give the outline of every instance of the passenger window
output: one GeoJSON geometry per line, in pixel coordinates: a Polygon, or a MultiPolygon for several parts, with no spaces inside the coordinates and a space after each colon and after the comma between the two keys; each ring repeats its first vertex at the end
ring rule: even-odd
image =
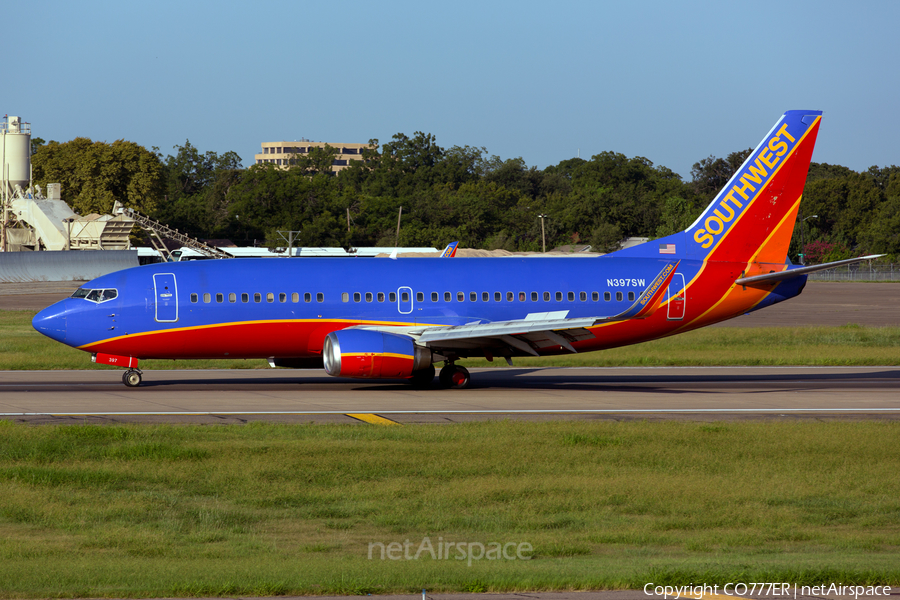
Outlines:
{"type": "Polygon", "coordinates": [[[623,299],[623,294],[621,291],[617,291],[616,294],[616,301],[622,301],[623,299]]]}
{"type": "Polygon", "coordinates": [[[361,295],[359,292],[355,292],[354,294],[353,292],[353,301],[356,302],[360,302],[361,300],[361,295]]]}
{"type": "Polygon", "coordinates": [[[396,293],[394,292],[390,292],[389,295],[389,302],[393,303],[396,302],[396,293]]]}
{"type": "Polygon", "coordinates": [[[550,292],[545,291],[543,294],[543,301],[547,302],[550,301],[551,297],[551,296],[550,292]]]}
{"type": "Polygon", "coordinates": [[[494,300],[495,302],[499,302],[503,299],[502,298],[501,292],[495,292],[494,295],[494,300]]]}
{"type": "Polygon", "coordinates": [[[635,292],[631,291],[629,291],[628,294],[628,300],[630,301],[634,301],[635,299],[635,292]]]}
{"type": "Polygon", "coordinates": [[[575,300],[575,293],[571,291],[570,290],[567,294],[567,300],[571,302],[575,300]]]}
{"type": "Polygon", "coordinates": [[[591,297],[592,301],[597,302],[599,299],[599,293],[595,291],[591,293],[591,297]]]}
{"type": "Polygon", "coordinates": [[[349,293],[345,292],[341,295],[342,302],[349,302],[349,293]]]}
{"type": "Polygon", "coordinates": [[[419,302],[423,302],[424,300],[424,293],[420,292],[417,292],[416,295],[416,301],[419,302]]]}
{"type": "Polygon", "coordinates": [[[587,293],[583,291],[581,293],[580,291],[579,297],[580,301],[586,301],[587,299],[587,293]]]}
{"type": "MultiPolygon", "coordinates": [[[[211,297],[210,293],[204,293],[203,296],[203,302],[206,303],[210,303],[211,301],[211,297]]],[[[87,298],[90,299],[90,296],[87,298]]]]}
{"type": "Polygon", "coordinates": [[[452,296],[450,292],[445,292],[444,295],[444,301],[447,302],[451,302],[452,300],[452,296]]]}
{"type": "Polygon", "coordinates": [[[270,293],[272,292],[268,293],[267,292],[266,301],[270,303],[274,302],[274,293],[270,293]]]}
{"type": "Polygon", "coordinates": [[[465,296],[464,292],[458,292],[457,295],[457,301],[462,302],[466,301],[465,300],[465,296]]]}
{"type": "Polygon", "coordinates": [[[526,299],[527,297],[525,292],[524,291],[520,291],[522,292],[519,292],[519,301],[522,302],[526,301],[526,299]]]}
{"type": "Polygon", "coordinates": [[[604,301],[610,301],[611,299],[611,293],[609,292],[604,292],[604,301]]]}
{"type": "Polygon", "coordinates": [[[476,302],[477,300],[477,293],[475,292],[470,292],[470,301],[472,302],[476,302]]]}
{"type": "Polygon", "coordinates": [[[563,301],[562,300],[563,297],[562,292],[558,291],[557,291],[555,294],[555,298],[557,302],[563,301]]]}
{"type": "Polygon", "coordinates": [[[241,302],[245,303],[249,302],[249,294],[245,293],[242,293],[241,296],[241,302]]]}
{"type": "Polygon", "coordinates": [[[514,296],[513,292],[507,292],[506,294],[506,298],[507,302],[513,302],[514,300],[514,296]]]}
{"type": "Polygon", "coordinates": [[[216,302],[218,303],[222,303],[224,300],[224,295],[221,293],[217,293],[216,296],[216,302]]]}
{"type": "Polygon", "coordinates": [[[371,292],[367,292],[366,294],[365,292],[365,301],[368,302],[372,302],[373,300],[373,295],[371,292]]]}
{"type": "Polygon", "coordinates": [[[316,296],[316,301],[320,303],[323,302],[324,302],[324,293],[317,293],[316,296]]]}
{"type": "Polygon", "coordinates": [[[262,297],[260,293],[254,293],[254,302],[258,303],[261,302],[262,297]]]}
{"type": "Polygon", "coordinates": [[[383,292],[379,292],[378,294],[377,292],[377,301],[380,302],[384,302],[385,298],[385,296],[383,292]]]}
{"type": "Polygon", "coordinates": [[[193,303],[197,303],[198,301],[198,294],[194,293],[190,294],[190,301],[193,303]]]}
{"type": "Polygon", "coordinates": [[[537,292],[531,292],[531,301],[533,302],[537,302],[539,297],[537,292]]]}
{"type": "Polygon", "coordinates": [[[293,294],[292,292],[291,299],[292,303],[298,303],[299,301],[299,293],[295,292],[293,294]]]}
{"type": "Polygon", "coordinates": [[[286,293],[279,293],[278,298],[280,303],[283,303],[287,301],[287,297],[286,293]]]}
{"type": "Polygon", "coordinates": [[[482,301],[484,302],[488,302],[490,298],[490,296],[488,292],[482,292],[482,301]]]}
{"type": "Polygon", "coordinates": [[[410,297],[408,292],[405,291],[401,293],[401,298],[402,302],[409,302],[410,297]]]}
{"type": "Polygon", "coordinates": [[[236,301],[236,294],[234,293],[229,293],[228,298],[229,302],[231,303],[235,303],[236,301]]]}
{"type": "Polygon", "coordinates": [[[304,293],[304,302],[307,303],[311,302],[312,298],[311,293],[304,293]]]}
{"type": "Polygon", "coordinates": [[[432,292],[431,295],[431,301],[434,302],[438,302],[439,296],[437,292],[432,292]]]}

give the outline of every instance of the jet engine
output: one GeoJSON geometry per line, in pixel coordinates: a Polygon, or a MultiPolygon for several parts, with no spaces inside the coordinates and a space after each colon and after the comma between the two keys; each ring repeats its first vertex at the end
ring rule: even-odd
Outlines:
{"type": "Polygon", "coordinates": [[[416,345],[412,338],[407,336],[371,330],[353,329],[346,329],[328,333],[323,344],[323,359],[326,372],[332,376],[360,378],[412,378],[413,372],[429,367],[432,363],[432,354],[430,349],[416,345]]]}

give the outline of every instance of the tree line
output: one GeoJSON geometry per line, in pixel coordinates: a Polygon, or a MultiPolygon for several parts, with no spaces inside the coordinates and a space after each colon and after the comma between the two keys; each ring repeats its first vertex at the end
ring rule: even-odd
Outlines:
{"type": "MultiPolygon", "coordinates": [[[[299,231],[299,246],[428,246],[440,247],[456,239],[465,247],[527,251],[541,249],[541,213],[548,247],[569,244],[591,244],[597,251],[611,251],[624,237],[659,237],[685,229],[704,209],[753,149],[740,150],[722,158],[710,156],[694,163],[690,181],[643,158],[606,151],[587,159],[573,158],[543,169],[528,166],[522,158],[502,159],[474,146],[441,148],[432,134],[417,132],[410,136],[398,134],[384,144],[372,139],[362,158],[336,174],[331,170],[335,148],[314,148],[285,169],[267,162],[244,169],[237,153],[201,152],[188,141],[169,156],[124,140],[108,143],[81,138],[62,143],[34,139],[32,163],[35,183],[61,182],[63,199],[81,214],[109,212],[115,200],[202,240],[228,238],[240,245],[284,245],[278,230],[299,231]],[[402,226],[396,240],[397,217],[402,207],[402,226]]],[[[791,248],[791,259],[798,260],[801,226],[808,262],[832,260],[866,252],[887,253],[900,258],[900,166],[874,167],[859,173],[843,166],[812,163],[791,248]]]]}

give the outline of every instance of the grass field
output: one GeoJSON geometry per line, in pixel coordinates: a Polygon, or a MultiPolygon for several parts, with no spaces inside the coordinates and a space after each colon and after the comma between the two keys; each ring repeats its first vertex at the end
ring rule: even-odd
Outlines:
{"type": "Polygon", "coordinates": [[[708,424],[675,422],[484,422],[445,426],[248,425],[244,426],[24,426],[0,421],[0,597],[16,597],[349,594],[398,592],[637,588],[646,583],[723,583],[731,581],[781,581],[801,583],[900,583],[900,424],[893,422],[747,422],[708,424]],[[369,560],[369,545],[411,542],[412,556],[426,537],[433,543],[470,543],[469,557],[481,543],[530,544],[529,560],[441,559],[382,560],[377,549],[369,560]]]}
{"type": "MultiPolygon", "coordinates": [[[[900,361],[900,327],[862,327],[855,324],[838,327],[708,328],[646,343],[605,351],[555,357],[515,359],[516,366],[634,366],[800,365],[847,366],[898,365],[900,361]]],[[[87,353],[60,344],[34,331],[30,323],[35,313],[24,311],[0,311],[0,370],[113,368],[92,364],[87,353]]],[[[148,360],[141,362],[141,369],[166,368],[269,368],[264,360],[214,360],[180,361],[148,360]]],[[[463,364],[476,367],[487,366],[503,367],[507,364],[501,359],[490,363],[484,360],[466,360],[463,364]]]]}

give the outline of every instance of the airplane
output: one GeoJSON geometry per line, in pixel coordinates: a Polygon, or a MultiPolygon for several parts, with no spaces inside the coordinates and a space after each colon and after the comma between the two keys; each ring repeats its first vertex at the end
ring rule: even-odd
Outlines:
{"type": "Polygon", "coordinates": [[[93,362],[125,368],[123,383],[131,388],[141,383],[140,359],[265,358],[272,367],[322,368],[331,376],[370,379],[405,379],[418,386],[431,386],[439,363],[441,387],[459,389],[470,385],[470,373],[456,361],[469,357],[506,359],[603,350],[686,332],[770,306],[801,294],[810,272],[874,258],[870,256],[807,267],[790,265],[787,254],[821,119],[821,111],[786,111],[708,207],[687,230],[613,253],[590,258],[545,257],[463,258],[443,262],[427,258],[322,258],[280,259],[244,258],[145,265],[105,275],[83,285],[71,296],[37,313],[32,327],[50,338],[90,353],[93,362]]]}

